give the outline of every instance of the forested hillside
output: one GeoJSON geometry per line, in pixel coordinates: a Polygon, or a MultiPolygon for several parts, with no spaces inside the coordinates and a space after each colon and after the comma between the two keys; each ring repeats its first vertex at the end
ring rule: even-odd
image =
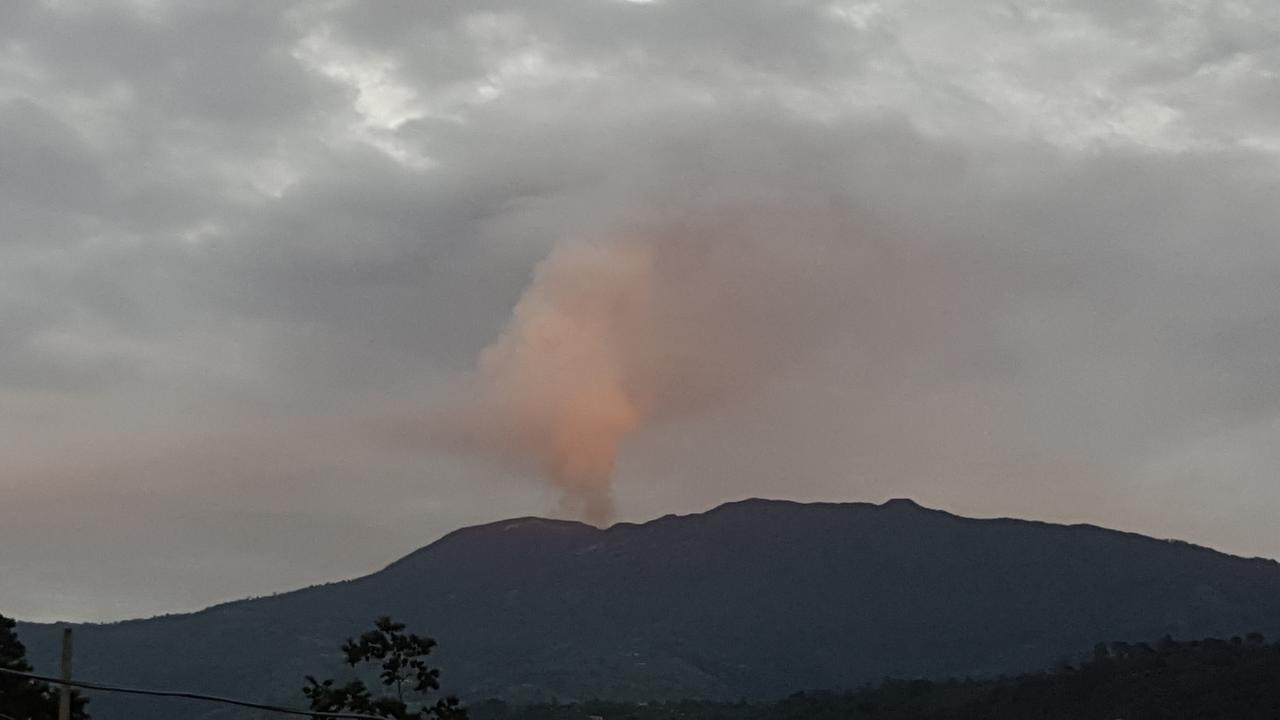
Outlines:
{"type": "Polygon", "coordinates": [[[1006,678],[978,680],[892,680],[851,692],[801,692],[775,703],[718,703],[714,702],[632,703],[595,702],[515,707],[497,702],[482,703],[472,709],[472,720],[579,720],[596,715],[611,720],[862,720],[1077,720],[1088,718],[1139,720],[1273,720],[1280,717],[1280,644],[1265,644],[1261,635],[1178,643],[1168,638],[1155,643],[1115,643],[1099,645],[1089,659],[1076,663],[1063,663],[1051,671],[1006,678]]]}

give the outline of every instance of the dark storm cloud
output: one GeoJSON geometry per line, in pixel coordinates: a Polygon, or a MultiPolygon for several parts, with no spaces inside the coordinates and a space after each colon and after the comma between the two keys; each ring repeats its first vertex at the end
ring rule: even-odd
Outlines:
{"type": "Polygon", "coordinates": [[[952,8],[904,3],[562,1],[543,3],[112,4],[12,3],[0,7],[0,452],[0,610],[30,617],[111,617],[182,607],[357,573],[465,522],[546,511],[556,500],[521,468],[442,452],[389,452],[365,431],[425,414],[455,393],[458,377],[499,334],[546,256],[631,234],[661,245],[663,298],[647,351],[681,390],[717,388],[695,411],[667,412],[622,440],[615,477],[620,513],[630,519],[755,494],[817,499],[874,499],[903,494],[968,512],[1091,521],[1276,556],[1280,542],[1267,520],[1280,506],[1271,441],[1280,431],[1280,275],[1277,89],[1280,13],[1265,3],[994,3],[952,8]],[[155,566],[157,578],[86,571],[83,548],[155,566]],[[751,382],[713,383],[674,361],[708,364],[751,382]],[[71,529],[58,544],[32,540],[43,526],[71,529]],[[365,529],[348,545],[342,526],[365,529]]]}

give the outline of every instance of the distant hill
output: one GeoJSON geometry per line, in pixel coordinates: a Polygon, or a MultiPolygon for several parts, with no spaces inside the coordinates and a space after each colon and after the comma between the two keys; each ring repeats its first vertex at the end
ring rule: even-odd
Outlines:
{"type": "MultiPolygon", "coordinates": [[[[303,674],[337,674],[339,642],[385,613],[438,640],[445,687],[471,701],[496,696],[517,702],[547,699],[779,698],[800,689],[850,687],[885,677],[958,677],[1039,669],[1090,650],[1096,641],[1243,635],[1254,631],[1280,637],[1280,565],[1270,560],[1238,558],[1193,545],[1098,528],[1002,519],[967,519],[902,500],[871,504],[814,504],[748,499],[699,514],[597,529],[580,523],[522,518],[459,530],[367,577],[264,598],[229,603],[188,615],[77,627],[76,671],[81,678],[151,687],[173,687],[299,704],[297,692],[303,674]]],[[[100,695],[90,705],[96,720],[225,717],[202,706],[165,701],[139,702],[100,695]]],[[[52,626],[25,624],[18,628],[38,668],[56,668],[56,631],[52,626]]]]}

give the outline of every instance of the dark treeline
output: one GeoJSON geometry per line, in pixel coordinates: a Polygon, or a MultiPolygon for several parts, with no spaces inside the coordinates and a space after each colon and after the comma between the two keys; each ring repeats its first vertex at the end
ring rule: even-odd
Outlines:
{"type": "Polygon", "coordinates": [[[938,681],[893,680],[847,692],[803,692],[774,703],[734,703],[689,701],[641,704],[598,702],[512,706],[493,700],[472,705],[473,720],[586,720],[594,715],[609,720],[821,720],[872,718],[880,720],[1057,720],[1078,720],[1084,718],[1139,720],[1274,720],[1280,717],[1280,643],[1267,643],[1260,634],[1247,637],[1180,642],[1168,638],[1154,643],[1100,643],[1089,657],[1076,662],[1061,662],[1054,670],[1011,677],[938,681]]]}

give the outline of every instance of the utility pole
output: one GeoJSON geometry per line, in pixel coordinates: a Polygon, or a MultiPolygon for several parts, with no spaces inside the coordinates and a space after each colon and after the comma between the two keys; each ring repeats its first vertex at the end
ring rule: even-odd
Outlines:
{"type": "Polygon", "coordinates": [[[59,720],[70,720],[71,714],[71,688],[69,684],[71,680],[72,658],[72,628],[66,627],[63,632],[61,663],[61,678],[64,683],[61,687],[59,698],[59,720]]]}

